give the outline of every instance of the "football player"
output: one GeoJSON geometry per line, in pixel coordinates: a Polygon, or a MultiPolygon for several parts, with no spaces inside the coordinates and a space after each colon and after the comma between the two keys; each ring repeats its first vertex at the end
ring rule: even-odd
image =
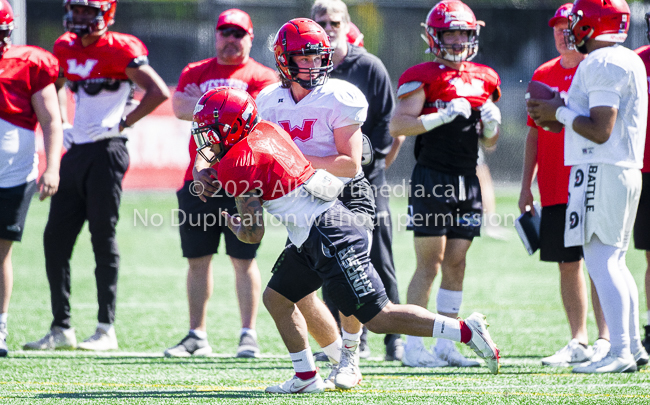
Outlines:
{"type": "Polygon", "coordinates": [[[40,201],[55,194],[59,184],[59,167],[63,135],[57,96],[54,83],[59,75],[59,63],[53,55],[39,47],[11,45],[11,34],[14,27],[14,14],[7,0],[0,0],[0,140],[0,236],[0,357],[6,356],[8,352],[6,341],[8,310],[13,284],[13,271],[11,258],[13,242],[21,242],[27,213],[33,194],[40,188],[40,201]],[[43,133],[46,161],[46,168],[37,185],[38,169],[35,129],[40,122],[43,133]]]}
{"type": "Polygon", "coordinates": [[[99,308],[96,332],[77,347],[85,350],[106,350],[118,348],[114,326],[119,255],[115,233],[122,190],[122,180],[130,162],[126,142],[131,126],[148,114],[169,97],[168,87],[148,63],[146,46],[138,39],[131,35],[108,31],[109,26],[114,24],[117,0],[65,0],[63,22],[66,32],[54,43],[54,53],[61,66],[61,76],[56,83],[61,103],[63,121],[67,124],[65,83],[75,97],[74,125],[65,131],[64,146],[68,149],[61,162],[59,192],[52,198],[48,220],[44,234],[44,249],[47,275],[50,287],[53,318],[50,331],[40,340],[26,344],[24,349],[43,350],[76,347],[76,338],[70,322],[70,261],[76,238],[87,220],[96,263],[95,272],[99,308]],[[143,89],[144,94],[139,104],[132,102],[134,84],[143,89]]]}
{"type": "Polygon", "coordinates": [[[640,340],[638,310],[638,289],[625,261],[641,191],[643,155],[648,107],[648,88],[645,67],[638,55],[619,44],[626,39],[629,26],[630,10],[625,0],[576,0],[568,17],[567,44],[587,56],[579,65],[569,89],[566,105],[558,93],[552,100],[528,99],[528,114],[538,124],[549,121],[557,121],[565,125],[564,164],[571,167],[569,187],[570,197],[566,216],[565,247],[582,246],[586,265],[598,293],[610,335],[611,348],[607,356],[601,360],[572,368],[575,373],[615,373],[637,371],[637,364],[647,363],[649,357],[640,340]]]}
{"type": "MultiPolygon", "coordinates": [[[[217,253],[222,234],[235,274],[235,282],[241,317],[240,342],[236,353],[236,357],[256,357],[259,353],[255,325],[261,290],[260,276],[255,257],[259,245],[246,244],[238,240],[223,222],[210,227],[201,221],[183,221],[186,215],[202,218],[207,214],[220,210],[236,211],[233,197],[219,192],[205,204],[198,200],[192,182],[192,169],[197,147],[191,137],[189,143],[190,160],[184,179],[184,185],[177,192],[179,208],[179,228],[183,255],[188,261],[187,287],[189,306],[189,332],[178,344],[164,351],[166,356],[177,357],[204,355],[212,352],[206,329],[207,305],[213,289],[212,256],[217,253]]],[[[182,71],[177,88],[172,97],[172,105],[176,118],[191,121],[195,105],[203,93],[212,88],[225,85],[245,90],[254,97],[265,87],[279,80],[273,70],[258,63],[249,56],[254,35],[252,22],[249,14],[237,9],[229,9],[220,14],[217,21],[215,34],[216,44],[216,57],[188,64],[182,71]]]]}
{"type": "MultiPolygon", "coordinates": [[[[587,290],[582,267],[582,248],[578,246],[564,248],[565,215],[567,207],[570,167],[564,166],[564,132],[554,133],[536,125],[529,116],[526,123],[529,127],[526,143],[519,207],[522,213],[526,211],[527,207],[533,211],[533,215],[541,214],[540,245],[540,260],[558,263],[560,272],[560,285],[562,300],[571,331],[571,339],[568,344],[553,355],[542,359],[542,364],[555,367],[564,367],[576,365],[588,361],[600,361],[609,351],[609,332],[592,282],[592,299],[599,335],[593,346],[589,347],[587,328],[587,290]],[[537,172],[542,209],[541,213],[534,212],[531,187],[537,172]]],[[[560,56],[545,63],[535,70],[532,80],[540,81],[554,88],[565,97],[579,64],[587,56],[574,49],[569,49],[565,44],[564,31],[568,26],[568,15],[573,7],[573,3],[567,3],[558,8],[548,24],[553,30],[556,48],[560,56]]]]}
{"type": "Polygon", "coordinates": [[[239,239],[248,243],[259,243],[264,235],[263,207],[286,226],[291,244],[295,249],[287,248],[281,253],[263,296],[264,304],[273,318],[288,350],[294,367],[295,375],[286,382],[266,388],[267,393],[322,393],[326,386],[317,371],[307,338],[308,325],[295,303],[322,287],[329,291],[339,310],[347,316],[355,317],[375,333],[408,333],[412,335],[442,336],[469,344],[488,364],[493,373],[498,373],[499,353],[487,330],[484,316],[475,312],[464,321],[433,314],[417,306],[391,304],[368,256],[370,237],[366,227],[337,198],[345,184],[334,175],[322,169],[314,169],[290,135],[278,125],[259,119],[254,100],[244,91],[231,88],[217,88],[207,92],[198,102],[192,131],[199,149],[194,168],[195,178],[202,172],[210,173],[218,181],[205,183],[204,201],[220,184],[230,194],[236,196],[239,218],[224,212],[229,227],[239,239]],[[218,161],[218,168],[210,167],[218,161]]]}
{"type": "MultiPolygon", "coordinates": [[[[342,0],[316,0],[312,6],[311,15],[312,19],[322,26],[329,38],[333,50],[332,59],[333,68],[330,77],[347,81],[359,88],[368,102],[367,118],[360,129],[370,139],[372,148],[372,160],[362,166],[365,176],[375,190],[385,190],[387,186],[385,171],[395,159],[403,141],[403,137],[395,139],[390,136],[388,125],[395,102],[389,75],[380,59],[354,44],[349,44],[345,39],[353,30],[360,31],[351,22],[347,7],[342,0]]],[[[376,216],[370,255],[371,260],[382,280],[389,298],[394,303],[400,303],[398,288],[392,251],[392,223],[388,196],[382,192],[375,192],[376,216]]],[[[386,335],[384,339],[387,360],[401,360],[403,350],[401,338],[397,335],[386,335]]],[[[361,358],[370,356],[370,350],[367,344],[367,329],[364,328],[359,349],[361,358]]],[[[339,315],[325,294],[323,298],[335,315],[339,315]]]]}
{"type": "MultiPolygon", "coordinates": [[[[361,168],[362,152],[362,137],[361,126],[366,119],[368,104],[362,92],[355,86],[345,81],[328,78],[333,67],[332,58],[333,51],[326,31],[311,19],[294,19],[283,25],[276,35],[273,48],[281,83],[267,87],[259,95],[257,100],[261,117],[282,126],[291,136],[298,147],[315,168],[324,169],[335,175],[346,184],[341,197],[345,205],[357,215],[357,220],[365,225],[369,233],[373,230],[375,207],[372,189],[361,168]]],[[[342,327],[342,348],[340,362],[330,379],[339,388],[348,389],[358,384],[361,379],[358,363],[361,326],[356,319],[343,317],[341,321],[342,327]]],[[[322,312],[325,307],[313,293],[298,305],[305,316],[312,332],[328,355],[336,364],[339,356],[337,347],[341,347],[341,341],[331,315],[322,312]],[[317,337],[324,332],[327,338],[317,337]]],[[[289,270],[296,269],[290,261],[277,264],[289,270]]],[[[287,253],[295,251],[298,247],[291,243],[286,246],[287,253]]]]}
{"type": "MultiPolygon", "coordinates": [[[[436,302],[437,313],[455,318],[460,310],[467,252],[474,238],[480,235],[482,208],[480,184],[476,174],[479,139],[487,148],[496,144],[501,116],[499,108],[494,104],[500,97],[500,78],[492,68],[469,61],[477,54],[479,33],[483,21],[477,21],[471,9],[461,1],[446,0],[436,4],[429,12],[425,26],[429,50],[435,57],[434,61],[420,64],[409,69],[399,78],[397,94],[398,103],[389,127],[392,136],[417,136],[414,150],[417,161],[411,180],[413,193],[409,196],[409,209],[410,222],[407,229],[414,231],[414,242],[418,266],[408,288],[407,303],[427,308],[434,278],[442,270],[442,279],[436,302]]],[[[479,366],[478,362],[460,355],[452,341],[438,338],[433,354],[425,348],[421,337],[408,336],[402,363],[410,367],[479,366]]]]}
{"type": "MultiPolygon", "coordinates": [[[[645,275],[645,290],[647,310],[647,323],[645,326],[645,337],[643,341],[644,346],[647,352],[650,352],[650,230],[650,136],[646,134],[645,152],[644,155],[642,173],[642,189],[634,227],[634,240],[636,249],[645,250],[647,267],[645,275]]],[[[645,65],[649,81],[650,79],[650,46],[647,45],[640,48],[635,51],[641,58],[645,65]]],[[[648,40],[650,41],[650,12],[645,15],[646,24],[648,28],[647,33],[648,40]]]]}

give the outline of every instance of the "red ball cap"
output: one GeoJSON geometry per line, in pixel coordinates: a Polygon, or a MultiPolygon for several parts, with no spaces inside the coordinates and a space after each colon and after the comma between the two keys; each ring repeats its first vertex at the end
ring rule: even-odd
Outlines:
{"type": "Polygon", "coordinates": [[[563,19],[568,19],[568,16],[571,11],[573,7],[573,3],[566,3],[558,8],[554,15],[549,21],[548,23],[549,27],[553,28],[555,25],[558,19],[565,18],[563,19]]]}
{"type": "Polygon", "coordinates": [[[241,10],[237,9],[230,9],[225,11],[220,14],[217,22],[216,29],[225,28],[230,26],[240,28],[247,32],[252,38],[253,34],[253,25],[250,16],[245,12],[241,10]]]}

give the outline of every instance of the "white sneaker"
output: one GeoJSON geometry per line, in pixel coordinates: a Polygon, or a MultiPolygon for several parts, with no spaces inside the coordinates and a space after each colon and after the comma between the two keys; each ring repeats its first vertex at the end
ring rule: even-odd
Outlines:
{"type": "Polygon", "coordinates": [[[24,350],[74,350],[77,346],[77,342],[74,330],[74,328],[65,329],[57,326],[53,326],[44,337],[36,341],[26,343],[23,347],[24,350]]]}
{"type": "Polygon", "coordinates": [[[447,362],[449,366],[456,367],[479,367],[480,363],[476,360],[468,359],[461,354],[453,344],[443,348],[436,346],[433,350],[437,356],[439,358],[447,362]]]}
{"type": "Polygon", "coordinates": [[[646,365],[649,361],[649,357],[647,352],[646,351],[642,346],[639,351],[634,354],[634,358],[637,366],[638,367],[646,365]]]}
{"type": "Polygon", "coordinates": [[[319,374],[317,374],[309,380],[303,380],[294,375],[292,378],[279,385],[271,386],[266,388],[265,392],[269,393],[286,394],[310,394],[323,393],[325,388],[324,383],[319,374]]]}
{"type": "Polygon", "coordinates": [[[97,351],[101,351],[114,350],[118,349],[118,345],[114,328],[110,328],[108,331],[102,330],[104,329],[98,327],[93,335],[88,338],[78,345],[78,348],[82,350],[97,351]]]}
{"type": "Polygon", "coordinates": [[[212,349],[207,339],[201,339],[199,338],[191,332],[185,337],[175,346],[165,350],[164,355],[167,357],[179,357],[202,356],[208,355],[212,353],[212,349]]]}
{"type": "Polygon", "coordinates": [[[360,383],[362,379],[362,375],[359,368],[359,342],[351,340],[344,339],[341,348],[341,360],[338,366],[338,370],[334,379],[334,383],[337,388],[345,390],[351,389],[360,383]]]}
{"type": "Polygon", "coordinates": [[[6,325],[5,323],[0,323],[0,357],[6,357],[8,354],[8,348],[6,343],[6,339],[8,334],[7,330],[6,325]]]}
{"type": "Polygon", "coordinates": [[[489,369],[493,374],[497,374],[500,366],[499,359],[499,351],[496,345],[492,340],[487,328],[489,326],[486,321],[486,317],[479,313],[475,312],[465,319],[465,324],[469,327],[472,332],[472,336],[468,344],[480,358],[486,361],[486,363],[489,369]]]}
{"type": "Polygon", "coordinates": [[[586,365],[572,368],[573,373],[614,373],[633,372],[637,371],[636,361],[632,355],[624,358],[622,357],[616,357],[611,352],[599,362],[593,362],[586,365]]]}
{"type": "Polygon", "coordinates": [[[446,361],[440,359],[422,346],[419,346],[415,348],[410,348],[407,344],[402,359],[402,365],[410,367],[426,367],[430,368],[441,367],[445,367],[449,365],[446,361]]]}
{"type": "MultiPolygon", "coordinates": [[[[597,339],[592,346],[593,350],[593,355],[590,361],[595,363],[600,361],[606,357],[610,350],[612,344],[608,340],[604,339],[597,339]]],[[[585,365],[587,364],[582,364],[585,365]]]]}
{"type": "Polygon", "coordinates": [[[567,345],[552,355],[542,359],[542,365],[554,367],[567,367],[576,365],[591,361],[594,353],[593,347],[586,347],[579,343],[578,339],[572,339],[567,345]]]}

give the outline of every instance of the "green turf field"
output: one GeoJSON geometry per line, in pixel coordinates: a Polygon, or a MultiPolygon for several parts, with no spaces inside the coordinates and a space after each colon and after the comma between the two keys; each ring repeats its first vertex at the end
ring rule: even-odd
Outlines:
{"type": "MultiPolygon", "coordinates": [[[[269,396],[262,391],[267,385],[276,384],[292,376],[292,366],[269,314],[261,307],[257,327],[263,358],[251,360],[234,359],[240,325],[231,266],[223,254],[216,256],[215,290],[210,302],[208,330],[215,357],[192,359],[167,359],[161,356],[164,349],[176,343],[187,333],[188,319],[185,288],[186,262],[181,256],[178,229],[172,225],[172,210],[178,207],[172,192],[152,194],[128,193],[124,196],[118,233],[122,260],[119,284],[116,329],[121,351],[101,354],[77,352],[22,352],[23,343],[43,337],[51,320],[48,290],[41,241],[49,204],[33,200],[23,241],[14,247],[14,290],[10,309],[8,345],[11,351],[8,358],[0,359],[0,403],[160,403],[189,404],[200,403],[409,404],[424,403],[547,404],[650,404],[650,369],[626,375],[572,375],[569,369],[541,368],[539,358],[553,353],[568,342],[569,330],[560,301],[558,268],[527,256],[513,229],[508,243],[480,237],[469,251],[462,316],[477,310],[487,315],[493,340],[500,346],[503,361],[500,375],[490,375],[486,367],[474,368],[415,369],[384,361],[381,336],[370,335],[371,359],[360,363],[364,377],[362,386],[350,392],[333,392],[315,396],[269,396]],[[147,217],[148,227],[141,223],[147,217]]],[[[72,295],[73,321],[79,341],[93,333],[96,323],[94,264],[88,232],[84,230],[77,243],[72,265],[72,295]]],[[[402,300],[415,265],[411,234],[402,228],[395,231],[394,250],[402,300]]],[[[259,264],[264,285],[287,234],[282,228],[270,228],[259,251],[259,264]]],[[[645,325],[645,302],[642,283],[645,260],[641,252],[631,250],[627,262],[640,287],[641,321],[645,325]]],[[[515,214],[517,190],[497,192],[500,213],[515,214]]],[[[405,199],[393,199],[393,214],[405,213],[405,199]]],[[[593,311],[589,313],[589,330],[591,342],[597,337],[593,311]]],[[[472,356],[471,350],[462,346],[461,351],[472,356]]],[[[326,377],[328,370],[323,367],[320,373],[326,377]]],[[[435,296],[429,307],[434,310],[435,296]]]]}

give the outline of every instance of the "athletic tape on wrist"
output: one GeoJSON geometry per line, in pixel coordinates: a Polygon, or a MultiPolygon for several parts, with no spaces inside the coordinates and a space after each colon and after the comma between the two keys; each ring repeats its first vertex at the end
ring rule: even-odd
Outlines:
{"type": "Polygon", "coordinates": [[[572,128],[573,122],[580,115],[575,112],[567,107],[563,106],[557,109],[555,115],[557,121],[561,123],[566,127],[572,128]]]}

